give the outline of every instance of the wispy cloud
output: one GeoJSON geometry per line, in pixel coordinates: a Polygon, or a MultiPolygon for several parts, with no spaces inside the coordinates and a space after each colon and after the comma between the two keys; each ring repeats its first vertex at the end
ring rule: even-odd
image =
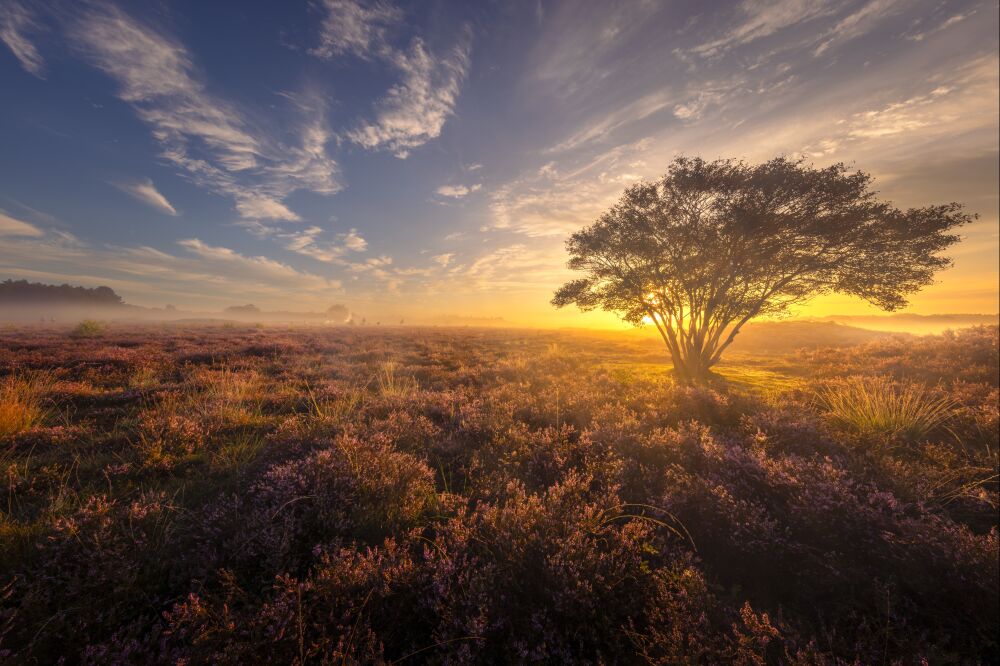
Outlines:
{"type": "Polygon", "coordinates": [[[453,115],[456,102],[469,65],[470,33],[466,31],[458,44],[443,58],[434,57],[421,39],[415,37],[408,52],[396,52],[390,61],[402,72],[402,81],[391,88],[387,94],[378,102],[375,120],[347,133],[351,140],[369,149],[386,148],[400,158],[406,158],[411,150],[439,136],[447,119],[453,115]]]}
{"type": "Polygon", "coordinates": [[[675,96],[669,90],[659,90],[643,96],[623,106],[616,110],[606,114],[576,132],[567,139],[548,149],[548,152],[560,152],[574,149],[597,140],[606,138],[617,129],[636,123],[670,107],[675,100],[675,96]]]}
{"type": "Polygon", "coordinates": [[[937,24],[925,29],[912,31],[905,35],[907,39],[918,42],[923,40],[930,36],[942,31],[966,19],[975,13],[975,9],[966,13],[959,13],[951,16],[937,24]]]}
{"type": "Polygon", "coordinates": [[[649,167],[642,157],[650,151],[649,140],[641,140],[609,149],[595,155],[586,155],[577,160],[564,160],[561,165],[556,162],[548,162],[538,169],[497,188],[490,196],[491,221],[483,230],[501,230],[537,239],[562,237],[593,221],[599,213],[619,195],[623,187],[649,175],[649,167]]]}
{"type": "Polygon", "coordinates": [[[858,10],[841,19],[824,37],[822,42],[814,51],[814,55],[820,55],[830,48],[847,42],[867,33],[876,24],[892,14],[900,8],[900,2],[896,0],[872,0],[858,10]]]}
{"type": "Polygon", "coordinates": [[[364,252],[368,246],[367,242],[356,229],[351,229],[346,233],[336,234],[331,241],[323,241],[324,230],[316,226],[311,226],[301,231],[277,234],[278,238],[284,240],[286,249],[326,262],[340,262],[345,255],[351,252],[364,252]]]}
{"type": "Polygon", "coordinates": [[[360,253],[367,250],[368,243],[356,228],[351,228],[347,232],[329,233],[320,227],[313,225],[300,230],[285,230],[279,227],[262,223],[256,220],[237,223],[256,237],[275,239],[286,249],[323,262],[345,265],[351,263],[345,257],[351,253],[360,253]]]}
{"type": "Polygon", "coordinates": [[[140,181],[128,182],[112,182],[113,185],[136,199],[171,216],[177,216],[178,212],[162,193],[157,190],[152,180],[148,178],[140,181]]]}
{"type": "Polygon", "coordinates": [[[467,263],[451,265],[447,269],[447,274],[443,283],[439,283],[438,289],[469,291],[528,291],[547,290],[565,280],[569,273],[564,266],[564,252],[560,244],[514,243],[493,248],[467,263]]]}
{"type": "Polygon", "coordinates": [[[443,253],[431,257],[432,261],[443,268],[447,267],[451,263],[455,256],[455,253],[443,253]]]}
{"type": "Polygon", "coordinates": [[[855,154],[881,151],[895,144],[907,144],[917,132],[922,142],[928,142],[938,137],[957,136],[994,129],[1000,117],[1000,83],[997,79],[997,56],[985,56],[973,60],[953,70],[927,74],[923,92],[853,113],[824,127],[825,132],[807,145],[800,153],[812,157],[851,153],[855,154]]]}
{"type": "Polygon", "coordinates": [[[478,191],[482,188],[481,184],[476,184],[471,186],[459,185],[445,185],[437,188],[436,193],[441,196],[456,199],[460,199],[478,191]]]}
{"type": "Polygon", "coordinates": [[[255,220],[263,219],[293,221],[297,221],[301,218],[288,208],[284,203],[266,195],[259,195],[252,192],[247,192],[237,198],[235,205],[236,209],[243,218],[255,220]]]}
{"type": "Polygon", "coordinates": [[[384,2],[373,2],[367,5],[351,0],[323,0],[321,5],[325,13],[321,25],[319,45],[309,52],[314,55],[325,58],[350,53],[363,58],[367,58],[374,54],[382,55],[388,47],[386,36],[388,30],[401,22],[403,15],[402,11],[384,2]]]}
{"type": "Polygon", "coordinates": [[[805,23],[835,13],[839,7],[839,2],[816,2],[812,0],[744,0],[739,7],[739,19],[725,29],[722,35],[696,46],[693,51],[699,55],[709,57],[719,55],[731,49],[772,35],[793,26],[805,23]]]}
{"type": "Polygon", "coordinates": [[[0,237],[10,236],[29,237],[40,237],[44,235],[43,231],[37,227],[27,222],[15,218],[8,215],[0,210],[0,237]]]}
{"type": "Polygon", "coordinates": [[[33,43],[29,38],[27,34],[40,30],[41,26],[33,12],[25,6],[14,0],[6,0],[0,3],[0,39],[10,50],[25,70],[37,77],[42,77],[45,64],[44,60],[33,43]]]}
{"type": "Polygon", "coordinates": [[[319,46],[310,51],[314,55],[325,58],[348,54],[365,59],[377,58],[399,72],[400,80],[375,104],[375,120],[364,122],[345,134],[349,140],[368,149],[385,149],[404,159],[416,148],[439,136],[446,121],[452,115],[469,66],[471,43],[471,30],[463,29],[455,45],[442,56],[432,53],[422,38],[415,35],[406,49],[397,49],[386,39],[389,29],[401,23],[404,15],[401,10],[384,2],[364,3],[353,0],[324,0],[323,4],[326,14],[322,23],[319,46]]]}
{"type": "MultiPolygon", "coordinates": [[[[195,238],[179,241],[180,253],[167,252],[143,245],[131,246],[89,244],[64,231],[40,230],[27,236],[6,238],[0,245],[0,270],[7,274],[37,279],[56,280],[88,285],[107,284],[122,293],[129,302],[145,304],[179,301],[189,306],[214,306],[251,301],[264,307],[286,309],[292,297],[298,306],[326,307],[334,294],[342,293],[342,285],[339,280],[302,270],[268,257],[247,255],[226,247],[212,245],[195,238]],[[24,257],[31,257],[29,264],[24,262],[24,257]]],[[[4,224],[0,215],[0,230],[4,224]]]]}
{"type": "Polygon", "coordinates": [[[709,108],[724,100],[728,94],[734,91],[734,87],[730,85],[723,88],[715,87],[711,85],[702,85],[700,90],[673,107],[673,115],[683,121],[699,120],[709,108]]]}
{"type": "Polygon", "coordinates": [[[210,93],[187,50],[178,41],[137,21],[110,4],[86,10],[71,32],[75,43],[94,64],[119,82],[119,98],[131,104],[162,146],[162,156],[180,168],[194,183],[232,198],[241,217],[294,220],[299,217],[281,201],[298,188],[329,195],[340,189],[337,164],[324,153],[329,134],[324,125],[322,107],[316,105],[300,129],[300,146],[287,146],[252,127],[237,107],[210,93]]]}
{"type": "Polygon", "coordinates": [[[229,248],[209,245],[196,238],[178,241],[178,244],[192,254],[209,261],[216,271],[235,277],[240,276],[251,276],[256,283],[262,280],[275,280],[282,284],[296,284],[338,286],[338,282],[300,271],[287,264],[262,256],[247,256],[229,248]]]}

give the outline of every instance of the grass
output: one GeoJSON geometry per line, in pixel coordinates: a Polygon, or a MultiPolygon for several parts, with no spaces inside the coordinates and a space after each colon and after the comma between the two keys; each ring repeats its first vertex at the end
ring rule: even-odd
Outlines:
{"type": "Polygon", "coordinates": [[[938,395],[920,384],[911,381],[897,382],[885,377],[870,377],[856,376],[830,383],[818,392],[818,399],[828,418],[836,424],[862,434],[916,440],[924,438],[933,431],[946,424],[956,404],[954,400],[946,396],[938,395]]]}
{"type": "Polygon", "coordinates": [[[48,411],[44,405],[44,395],[51,386],[52,382],[51,376],[46,373],[16,374],[4,378],[0,386],[0,438],[7,437],[42,424],[48,415],[48,411]]]}
{"type": "Polygon", "coordinates": [[[380,365],[375,378],[379,395],[391,398],[404,398],[409,396],[417,390],[417,384],[412,377],[400,375],[398,371],[398,364],[394,361],[385,361],[380,365]]]}
{"type": "Polygon", "coordinates": [[[256,459],[264,445],[263,439],[259,434],[252,432],[238,432],[223,443],[221,447],[213,453],[211,462],[214,467],[221,470],[241,471],[256,459]]]}
{"type": "Polygon", "coordinates": [[[305,387],[309,402],[310,413],[316,418],[338,422],[343,421],[351,417],[362,404],[364,397],[364,391],[355,387],[349,387],[336,397],[330,398],[318,398],[308,383],[305,387]]]}
{"type": "Polygon", "coordinates": [[[260,390],[261,378],[258,372],[253,370],[241,370],[233,368],[223,368],[215,370],[202,370],[196,373],[194,380],[203,387],[202,398],[199,402],[199,407],[212,413],[221,421],[237,425],[251,425],[261,418],[261,407],[264,393],[260,390]]]}

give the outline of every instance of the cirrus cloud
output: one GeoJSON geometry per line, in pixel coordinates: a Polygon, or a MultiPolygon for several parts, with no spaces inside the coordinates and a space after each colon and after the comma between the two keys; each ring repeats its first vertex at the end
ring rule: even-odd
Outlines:
{"type": "Polygon", "coordinates": [[[300,144],[291,147],[251,124],[245,114],[231,102],[211,93],[188,51],[177,40],[137,20],[111,4],[88,7],[70,29],[71,40],[86,58],[118,83],[118,98],[131,105],[161,146],[161,155],[195,184],[232,199],[239,214],[244,218],[294,221],[300,218],[282,201],[295,190],[304,189],[322,194],[333,194],[340,189],[338,165],[324,152],[331,135],[324,125],[322,104],[308,105],[306,120],[299,129],[300,144]]]}
{"type": "Polygon", "coordinates": [[[12,217],[0,210],[0,237],[7,236],[32,237],[40,237],[44,235],[43,231],[37,227],[27,222],[12,217]]]}
{"type": "Polygon", "coordinates": [[[13,0],[9,0],[0,3],[0,39],[10,50],[24,70],[35,76],[42,78],[45,62],[33,43],[28,37],[29,32],[38,31],[41,27],[34,13],[22,4],[13,0]]]}
{"type": "Polygon", "coordinates": [[[455,45],[442,56],[432,53],[423,39],[415,35],[406,49],[396,49],[388,40],[389,31],[402,23],[404,15],[401,10],[384,2],[365,3],[354,0],[324,0],[323,7],[326,12],[321,28],[320,44],[309,52],[316,56],[326,58],[348,54],[364,59],[376,58],[396,70],[401,77],[375,105],[375,119],[361,123],[345,134],[349,140],[369,150],[388,150],[401,159],[408,157],[410,151],[439,136],[447,119],[453,115],[455,106],[470,63],[471,30],[467,27],[462,30],[455,45]]]}
{"type": "Polygon", "coordinates": [[[171,216],[177,216],[178,212],[175,208],[166,198],[163,194],[158,191],[151,179],[146,179],[139,181],[129,182],[111,183],[116,187],[136,199],[171,216]]]}

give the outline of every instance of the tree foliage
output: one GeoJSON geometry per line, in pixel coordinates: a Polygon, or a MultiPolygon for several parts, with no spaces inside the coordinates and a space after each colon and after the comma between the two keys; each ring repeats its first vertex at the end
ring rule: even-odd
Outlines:
{"type": "Polygon", "coordinates": [[[568,238],[569,267],[584,274],[559,288],[551,302],[559,308],[573,303],[585,311],[599,308],[618,313],[624,320],[637,325],[653,322],[670,351],[677,374],[686,381],[702,380],[746,323],[756,317],[780,315],[815,296],[833,292],[856,296],[890,312],[906,305],[906,297],[932,282],[933,274],[951,263],[941,252],[960,240],[951,231],[975,218],[956,203],[901,210],[877,198],[870,175],[838,164],[820,170],[783,156],[758,165],[729,159],[709,162],[696,158],[678,158],[661,179],[629,186],[619,201],[593,224],[568,238]]]}
{"type": "Polygon", "coordinates": [[[91,305],[114,306],[123,305],[123,300],[110,287],[104,286],[89,288],[64,284],[56,286],[19,280],[8,279],[0,283],[0,303],[6,304],[29,305],[91,305]]]}

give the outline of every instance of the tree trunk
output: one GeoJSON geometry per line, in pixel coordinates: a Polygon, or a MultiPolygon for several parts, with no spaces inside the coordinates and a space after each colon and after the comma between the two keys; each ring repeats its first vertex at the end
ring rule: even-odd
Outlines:
{"type": "Polygon", "coordinates": [[[708,355],[695,352],[681,353],[680,357],[672,351],[672,359],[674,367],[674,375],[679,382],[688,385],[707,384],[711,376],[710,369],[712,364],[708,355]]]}

